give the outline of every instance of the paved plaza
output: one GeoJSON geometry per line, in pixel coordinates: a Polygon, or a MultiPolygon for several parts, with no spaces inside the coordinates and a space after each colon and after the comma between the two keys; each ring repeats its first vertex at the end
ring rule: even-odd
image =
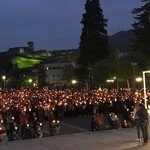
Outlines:
{"type": "Polygon", "coordinates": [[[125,129],[107,130],[92,133],[94,132],[89,132],[79,133],[67,135],[62,135],[50,137],[46,137],[38,139],[31,139],[27,140],[13,141],[0,143],[0,150],[149,150],[150,148],[150,140],[147,144],[139,143],[136,139],[136,129],[134,128],[129,128],[125,129]]]}

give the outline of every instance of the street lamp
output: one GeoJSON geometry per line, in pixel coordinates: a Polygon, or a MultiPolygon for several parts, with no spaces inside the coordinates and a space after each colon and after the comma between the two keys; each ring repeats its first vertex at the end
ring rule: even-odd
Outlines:
{"type": "Polygon", "coordinates": [[[72,84],[76,84],[78,82],[76,80],[72,80],[72,84]]]}
{"type": "Polygon", "coordinates": [[[32,83],[32,79],[27,80],[30,82],[28,83],[32,83]]]}
{"type": "Polygon", "coordinates": [[[30,87],[33,81],[31,78],[27,81],[29,82],[29,85],[30,87]]]}
{"type": "Polygon", "coordinates": [[[4,75],[3,74],[2,78],[4,82],[3,86],[4,90],[5,88],[6,76],[4,75]]]}
{"type": "Polygon", "coordinates": [[[141,84],[143,80],[143,78],[141,77],[137,77],[135,78],[136,84],[137,89],[142,88],[143,84],[141,84]]]}
{"type": "Polygon", "coordinates": [[[106,82],[109,83],[114,83],[114,79],[107,79],[106,82]]]}
{"type": "Polygon", "coordinates": [[[135,68],[137,65],[137,63],[136,62],[132,62],[131,64],[133,67],[133,77],[132,86],[132,90],[135,91],[135,68]]]}
{"type": "MultiPolygon", "coordinates": [[[[72,88],[75,89],[76,89],[77,82],[78,81],[74,79],[74,80],[71,81],[72,84],[72,88]]],[[[73,91],[72,94],[73,96],[73,91]]]]}
{"type": "Polygon", "coordinates": [[[144,100],[145,106],[147,109],[147,101],[146,90],[146,86],[145,75],[146,73],[150,73],[150,70],[146,71],[142,71],[143,75],[143,82],[144,96],[144,100]]]}
{"type": "Polygon", "coordinates": [[[87,86],[89,87],[87,87],[89,91],[91,88],[91,69],[92,69],[90,64],[88,68],[87,66],[88,74],[88,82],[87,86]]]}
{"type": "Polygon", "coordinates": [[[136,80],[136,82],[141,82],[143,80],[142,77],[138,77],[134,80],[136,80]]]}

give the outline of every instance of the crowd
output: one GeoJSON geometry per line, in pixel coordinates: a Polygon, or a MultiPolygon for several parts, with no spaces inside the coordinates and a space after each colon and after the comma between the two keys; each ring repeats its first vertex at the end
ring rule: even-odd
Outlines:
{"type": "MultiPolygon", "coordinates": [[[[10,128],[17,127],[17,128],[21,127],[21,138],[25,137],[24,136],[24,132],[23,128],[24,124],[32,123],[32,126],[35,126],[34,122],[36,123],[45,120],[49,120],[49,115],[52,111],[56,118],[69,117],[76,117],[79,115],[93,115],[94,119],[97,114],[108,116],[115,114],[115,116],[121,116],[120,123],[116,123],[121,126],[127,126],[130,121],[131,123],[131,117],[134,110],[135,103],[140,102],[144,102],[144,98],[142,89],[141,91],[133,92],[126,89],[122,89],[118,90],[114,89],[97,89],[88,91],[83,89],[84,90],[67,89],[63,90],[51,89],[46,88],[40,89],[18,89],[0,90],[0,126],[4,126],[7,132],[7,136],[12,135],[10,128]]],[[[148,90],[147,92],[148,98],[150,94],[148,90]]]]}

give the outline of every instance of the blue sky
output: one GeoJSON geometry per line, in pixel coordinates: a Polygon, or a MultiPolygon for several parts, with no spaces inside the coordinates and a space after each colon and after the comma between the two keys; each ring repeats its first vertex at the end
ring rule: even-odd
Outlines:
{"type": "MultiPolygon", "coordinates": [[[[0,51],[5,51],[12,47],[25,46],[28,41],[34,41],[36,50],[43,49],[49,50],[64,49],[69,49],[78,48],[80,40],[81,31],[82,27],[80,23],[82,19],[82,15],[85,11],[84,7],[86,0],[0,0],[0,51]]],[[[134,8],[141,6],[140,0],[100,0],[101,6],[105,19],[108,19],[108,24],[107,28],[108,32],[108,36],[122,30],[127,30],[132,28],[131,24],[134,22],[133,16],[130,11],[134,8]]]]}

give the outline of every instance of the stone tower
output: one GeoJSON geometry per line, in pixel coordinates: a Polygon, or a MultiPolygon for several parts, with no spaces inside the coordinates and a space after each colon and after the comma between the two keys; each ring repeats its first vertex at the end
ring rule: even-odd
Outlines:
{"type": "Polygon", "coordinates": [[[34,42],[30,41],[27,43],[28,50],[29,49],[32,53],[34,50],[34,42]]]}

